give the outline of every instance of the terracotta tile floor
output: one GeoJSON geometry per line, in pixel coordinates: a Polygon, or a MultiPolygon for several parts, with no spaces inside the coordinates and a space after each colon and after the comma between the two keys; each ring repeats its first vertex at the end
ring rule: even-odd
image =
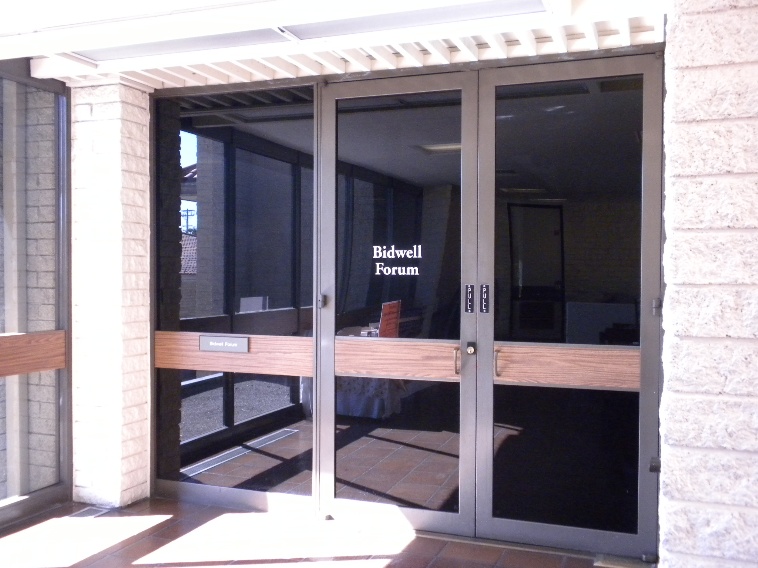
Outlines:
{"type": "MultiPolygon", "coordinates": [[[[246,453],[230,459],[223,459],[228,451],[203,461],[210,465],[215,458],[225,460],[217,465],[210,466],[196,473],[185,470],[183,481],[223,487],[232,487],[260,491],[272,491],[302,495],[310,495],[312,490],[311,482],[312,450],[313,437],[312,422],[303,420],[271,434],[275,436],[286,434],[260,447],[256,444],[246,444],[241,447],[246,453]]],[[[203,469],[197,464],[192,465],[203,469]]]]}
{"type": "Polygon", "coordinates": [[[111,510],[95,517],[70,516],[87,508],[83,505],[70,504],[0,533],[0,564],[5,568],[93,568],[146,567],[197,568],[221,566],[284,566],[306,562],[313,566],[377,568],[382,567],[428,567],[587,568],[594,565],[590,557],[553,551],[509,547],[501,545],[418,535],[402,523],[378,524],[372,518],[360,523],[335,520],[325,521],[306,515],[247,512],[160,499],[148,499],[122,509],[111,510]]]}
{"type": "Polygon", "coordinates": [[[337,473],[336,494],[337,498],[349,498],[419,508],[449,511],[458,511],[458,467],[459,437],[457,433],[444,430],[431,431],[403,428],[397,428],[368,420],[353,420],[340,418],[336,438],[338,448],[336,465],[337,473]]]}
{"type": "MultiPolygon", "coordinates": [[[[409,507],[448,511],[458,511],[458,434],[447,430],[427,431],[387,426],[382,422],[341,417],[336,431],[337,457],[337,497],[393,504],[409,507]]],[[[258,448],[248,445],[241,446],[248,452],[197,472],[188,471],[183,481],[217,486],[306,495],[311,495],[312,422],[302,421],[286,427],[287,435],[258,448]]]]}

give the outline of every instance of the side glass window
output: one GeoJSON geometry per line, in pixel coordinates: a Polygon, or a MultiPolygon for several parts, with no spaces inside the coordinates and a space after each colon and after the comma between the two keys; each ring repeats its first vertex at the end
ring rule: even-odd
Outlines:
{"type": "Polygon", "coordinates": [[[180,210],[181,231],[180,318],[185,319],[224,315],[225,308],[224,283],[225,191],[224,147],[222,143],[205,137],[181,132],[182,172],[180,210]]]}
{"type": "MultiPolygon", "coordinates": [[[[250,353],[261,349],[260,341],[312,335],[313,271],[313,126],[312,97],[307,89],[279,91],[278,96],[261,93],[248,99],[249,106],[237,109],[248,117],[243,128],[208,128],[207,120],[193,123],[193,113],[181,114],[197,102],[189,99],[158,101],[158,166],[159,330],[249,336],[250,353]],[[297,98],[291,106],[282,101],[297,98]]],[[[272,359],[260,373],[239,368],[217,353],[208,353],[202,365],[158,369],[158,476],[164,479],[265,491],[311,493],[310,378],[291,375],[291,369],[272,359]],[[266,445],[265,456],[256,450],[266,445]]],[[[184,336],[197,345],[197,338],[189,334],[184,336]]]]}
{"type": "MultiPolygon", "coordinates": [[[[59,327],[58,234],[59,223],[57,95],[0,78],[0,235],[0,334],[11,335],[54,330],[59,327]]],[[[19,375],[0,377],[0,503],[52,485],[59,481],[59,371],[52,370],[19,375]]]]}

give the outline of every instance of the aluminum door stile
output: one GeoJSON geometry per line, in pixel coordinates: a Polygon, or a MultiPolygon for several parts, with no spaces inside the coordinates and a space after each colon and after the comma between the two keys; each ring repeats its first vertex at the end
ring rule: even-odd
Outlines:
{"type": "MultiPolygon", "coordinates": [[[[494,308],[487,313],[480,312],[477,296],[477,334],[480,346],[478,357],[479,372],[477,377],[476,442],[476,516],[477,536],[490,536],[494,538],[509,538],[487,521],[492,517],[494,460],[493,455],[494,415],[493,403],[494,345],[494,308]]],[[[481,284],[488,284],[494,291],[495,193],[495,86],[486,81],[480,72],[479,79],[478,132],[478,270],[479,279],[476,287],[477,295],[481,284]]]]}
{"type": "Polygon", "coordinates": [[[315,362],[313,419],[314,423],[314,458],[313,493],[319,515],[324,516],[331,514],[334,505],[336,472],[335,453],[335,406],[334,369],[336,305],[336,193],[337,181],[336,162],[337,156],[336,99],[330,95],[328,87],[321,84],[316,89],[317,112],[316,127],[316,154],[314,162],[317,181],[314,209],[315,216],[314,261],[315,296],[314,301],[314,352],[315,362]]]}
{"type": "Polygon", "coordinates": [[[638,530],[636,534],[621,533],[499,518],[495,518],[492,510],[493,488],[493,404],[494,397],[493,314],[478,314],[479,360],[477,439],[477,537],[634,557],[655,557],[657,548],[657,475],[649,471],[649,459],[659,455],[658,412],[661,357],[661,333],[660,318],[653,314],[652,303],[661,293],[662,97],[662,58],[657,54],[647,54],[480,71],[479,130],[479,265],[480,283],[493,284],[494,274],[495,132],[496,87],[634,75],[643,77],[642,190],[641,287],[641,370],[640,383],[638,501],[638,530]]]}

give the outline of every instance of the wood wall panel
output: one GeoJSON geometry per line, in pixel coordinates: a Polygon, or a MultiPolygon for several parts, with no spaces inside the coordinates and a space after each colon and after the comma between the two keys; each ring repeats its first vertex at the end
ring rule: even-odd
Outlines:
{"type": "Polygon", "coordinates": [[[506,346],[496,346],[497,356],[495,383],[529,386],[550,386],[554,387],[638,391],[640,387],[640,353],[639,348],[605,346],[601,347],[586,347],[554,345],[516,345],[510,344],[506,346]]]}
{"type": "Polygon", "coordinates": [[[53,331],[26,333],[14,335],[0,335],[0,376],[21,375],[34,372],[66,368],[66,332],[62,330],[53,331]]]}
{"type": "Polygon", "coordinates": [[[284,336],[248,336],[250,348],[249,353],[230,353],[199,351],[199,335],[213,335],[193,332],[169,332],[155,331],[155,367],[160,368],[216,371],[293,376],[313,376],[313,339],[308,337],[284,336]]]}
{"type": "Polygon", "coordinates": [[[459,347],[458,343],[446,342],[394,340],[383,338],[345,338],[337,337],[335,343],[335,374],[345,376],[371,376],[375,377],[445,381],[460,381],[460,376],[455,374],[454,365],[455,350],[459,347]]]}

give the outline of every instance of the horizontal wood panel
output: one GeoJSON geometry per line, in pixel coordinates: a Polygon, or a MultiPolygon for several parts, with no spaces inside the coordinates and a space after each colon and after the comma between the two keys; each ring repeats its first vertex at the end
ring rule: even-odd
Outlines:
{"type": "Polygon", "coordinates": [[[457,343],[397,340],[382,338],[371,338],[354,339],[337,337],[335,341],[335,374],[345,376],[364,376],[441,381],[460,381],[460,376],[455,374],[454,365],[455,349],[459,347],[457,343]]]}
{"type": "Polygon", "coordinates": [[[12,335],[0,335],[0,376],[22,375],[28,373],[66,368],[66,332],[62,330],[53,331],[37,332],[12,335]]]}
{"type": "MultiPolygon", "coordinates": [[[[497,346],[497,369],[500,376],[494,376],[495,384],[614,390],[640,390],[640,349],[623,347],[585,347],[554,345],[515,345],[497,346]]],[[[155,333],[155,367],[166,368],[302,376],[313,376],[313,339],[308,337],[250,335],[250,353],[200,352],[199,347],[200,332],[159,332],[155,333]]],[[[460,376],[455,371],[455,351],[459,344],[451,342],[415,341],[381,338],[348,338],[336,337],[335,342],[335,371],[337,375],[440,381],[460,381],[460,376]]]]}
{"type": "Polygon", "coordinates": [[[496,384],[613,390],[628,390],[638,391],[640,387],[640,352],[638,348],[604,346],[600,347],[586,347],[551,345],[508,345],[496,347],[497,355],[496,375],[494,379],[496,384]]]}
{"type": "Polygon", "coordinates": [[[211,335],[192,332],[169,332],[155,331],[155,367],[159,368],[216,371],[293,376],[313,376],[313,339],[308,337],[282,336],[242,336],[249,338],[250,349],[248,353],[201,352],[199,348],[199,335],[211,335]]]}

